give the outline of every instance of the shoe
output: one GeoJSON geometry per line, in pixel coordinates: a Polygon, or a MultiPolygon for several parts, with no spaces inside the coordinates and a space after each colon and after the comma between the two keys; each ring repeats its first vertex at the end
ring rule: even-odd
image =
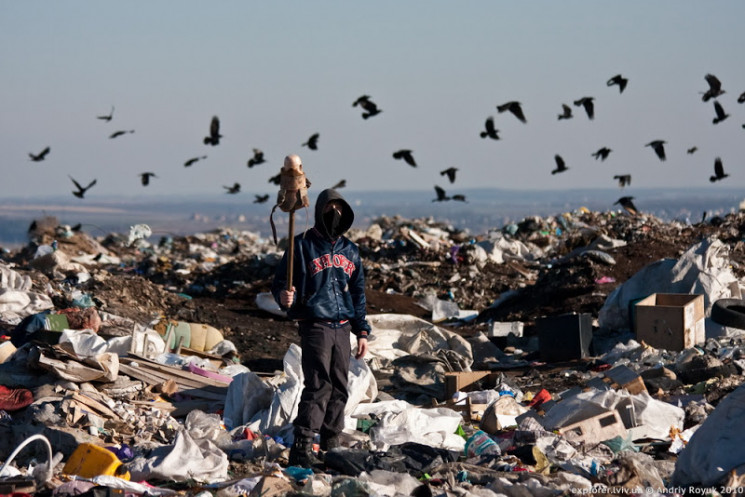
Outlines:
{"type": "Polygon", "coordinates": [[[312,450],[313,440],[309,438],[296,438],[294,443],[291,448],[288,461],[290,466],[299,466],[305,468],[310,468],[320,464],[323,462],[316,457],[312,450]]]}
{"type": "Polygon", "coordinates": [[[335,435],[327,437],[321,437],[320,446],[321,450],[327,451],[341,447],[340,440],[338,435],[335,435]]]}

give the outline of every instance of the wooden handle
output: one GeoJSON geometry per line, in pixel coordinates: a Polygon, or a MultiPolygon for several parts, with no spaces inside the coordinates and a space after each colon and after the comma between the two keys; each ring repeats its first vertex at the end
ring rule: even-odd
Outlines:
{"type": "Polygon", "coordinates": [[[294,255],[294,224],[295,219],[294,217],[295,211],[293,210],[289,212],[289,227],[287,257],[287,279],[286,288],[289,292],[293,286],[293,277],[294,255]]]}

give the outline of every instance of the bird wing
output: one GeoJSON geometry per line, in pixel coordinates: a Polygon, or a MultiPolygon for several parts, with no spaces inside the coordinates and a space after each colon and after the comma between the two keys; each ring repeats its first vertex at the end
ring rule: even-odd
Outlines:
{"type": "Polygon", "coordinates": [[[442,187],[435,185],[434,188],[436,192],[437,197],[438,201],[440,199],[444,199],[446,196],[446,192],[442,187]]]}
{"type": "Polygon", "coordinates": [[[416,163],[411,152],[412,151],[407,151],[403,156],[404,159],[406,163],[414,167],[416,167],[416,163]]]}
{"type": "Polygon", "coordinates": [[[717,157],[715,160],[714,168],[715,174],[718,177],[722,177],[724,176],[724,172],[723,165],[721,158],[717,157]]]}
{"type": "Polygon", "coordinates": [[[511,105],[509,109],[520,121],[525,122],[527,122],[520,104],[516,102],[512,105],[511,105]]]}
{"type": "Polygon", "coordinates": [[[715,76],[712,74],[706,74],[705,79],[709,85],[710,88],[713,93],[718,93],[721,89],[721,83],[719,79],[715,76]]]}
{"type": "Polygon", "coordinates": [[[556,156],[555,154],[555,161],[559,169],[561,170],[565,169],[565,162],[561,156],[557,154],[556,156]]]}
{"type": "Polygon", "coordinates": [[[78,190],[83,191],[85,190],[75,179],[68,175],[74,184],[78,189],[78,190]]]}
{"type": "Polygon", "coordinates": [[[220,125],[219,119],[217,116],[213,116],[210,126],[210,134],[213,138],[219,135],[219,131],[220,125]]]}
{"type": "Polygon", "coordinates": [[[486,119],[485,126],[486,129],[489,134],[494,134],[496,131],[495,127],[494,118],[490,116],[486,119]]]}
{"type": "Polygon", "coordinates": [[[89,189],[96,184],[97,180],[95,179],[94,179],[86,186],[84,190],[88,190],[89,189]]]}
{"type": "Polygon", "coordinates": [[[726,115],[722,106],[718,101],[714,101],[714,107],[717,118],[722,119],[727,116],[726,115]]]}

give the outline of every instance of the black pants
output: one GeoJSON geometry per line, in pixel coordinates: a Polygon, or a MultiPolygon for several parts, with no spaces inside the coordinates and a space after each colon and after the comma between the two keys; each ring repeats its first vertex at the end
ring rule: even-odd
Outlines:
{"type": "Polygon", "coordinates": [[[296,437],[313,438],[317,432],[324,438],[340,434],[344,426],[344,412],[348,398],[348,374],[351,351],[350,338],[350,325],[346,324],[337,329],[320,323],[308,322],[300,322],[299,327],[302,352],[302,369],[304,376],[304,386],[299,404],[297,416],[293,422],[296,437]]]}

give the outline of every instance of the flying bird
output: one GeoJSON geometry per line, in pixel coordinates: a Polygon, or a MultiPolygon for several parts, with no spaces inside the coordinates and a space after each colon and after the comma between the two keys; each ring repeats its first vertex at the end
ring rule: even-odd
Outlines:
{"type": "Polygon", "coordinates": [[[47,147],[37,154],[29,153],[30,160],[36,162],[43,161],[48,153],[50,152],[50,148],[48,145],[47,147]]]}
{"type": "Polygon", "coordinates": [[[730,175],[724,172],[723,165],[721,158],[717,157],[715,160],[714,169],[714,175],[709,178],[710,182],[714,182],[718,180],[722,180],[730,175]]]}
{"type": "Polygon", "coordinates": [[[247,167],[252,168],[253,166],[261,164],[265,162],[264,153],[259,149],[253,147],[253,157],[247,161],[247,167]]]}
{"type": "Polygon", "coordinates": [[[666,156],[665,152],[664,145],[667,142],[663,140],[655,140],[646,144],[645,146],[649,146],[653,148],[654,151],[658,157],[662,161],[666,161],[666,156]]]}
{"type": "Polygon", "coordinates": [[[618,85],[619,89],[619,93],[623,93],[623,92],[627,85],[628,79],[624,77],[620,74],[614,76],[607,81],[607,86],[618,85]]]}
{"type": "Polygon", "coordinates": [[[236,182],[231,186],[222,186],[227,190],[226,193],[230,194],[234,194],[239,193],[241,188],[240,184],[236,182]]]}
{"type": "Polygon", "coordinates": [[[278,174],[269,178],[268,182],[276,185],[280,185],[281,179],[281,173],[278,174]]]}
{"type": "Polygon", "coordinates": [[[705,102],[712,98],[714,98],[726,92],[721,89],[721,82],[717,77],[712,74],[706,74],[705,79],[709,85],[709,89],[705,92],[703,92],[702,100],[705,102]]]}
{"type": "Polygon", "coordinates": [[[692,154],[696,152],[697,150],[697,146],[690,147],[692,148],[687,149],[687,154],[692,154]]]}
{"type": "Polygon", "coordinates": [[[218,116],[213,116],[210,126],[210,132],[209,136],[204,137],[203,141],[205,145],[210,145],[214,146],[218,145],[222,136],[220,133],[220,122],[218,116]]]}
{"type": "Polygon", "coordinates": [[[738,103],[745,103],[745,92],[741,93],[737,100],[738,103]]]}
{"type": "Polygon", "coordinates": [[[418,167],[413,157],[411,150],[406,149],[402,149],[393,153],[393,158],[398,160],[402,159],[408,164],[413,167],[418,167]]]}
{"type": "Polygon", "coordinates": [[[306,146],[310,149],[313,150],[317,150],[318,141],[319,137],[319,133],[313,133],[306,142],[302,144],[302,146],[306,146]]]}
{"type": "Polygon", "coordinates": [[[450,182],[450,183],[454,183],[456,175],[458,168],[452,167],[451,167],[441,171],[440,170],[440,175],[447,176],[450,182]]]}
{"type": "Polygon", "coordinates": [[[715,100],[714,102],[714,106],[716,117],[712,120],[713,124],[717,124],[722,121],[729,117],[729,114],[726,114],[723,108],[719,102],[715,100]]]}
{"type": "Polygon", "coordinates": [[[618,199],[613,205],[619,204],[628,212],[633,215],[637,215],[638,211],[633,202],[634,196],[625,196],[618,199]]]}
{"type": "Polygon", "coordinates": [[[129,133],[133,133],[136,131],[134,130],[120,130],[116,131],[109,136],[110,139],[113,139],[125,134],[129,133]]]}
{"type": "Polygon", "coordinates": [[[618,181],[618,186],[621,188],[631,184],[631,177],[630,173],[625,175],[616,175],[612,178],[618,181]]]}
{"type": "Polygon", "coordinates": [[[587,115],[590,120],[594,120],[594,102],[593,104],[594,97],[583,97],[573,102],[575,106],[583,106],[587,115]]]}
{"type": "Polygon", "coordinates": [[[92,180],[86,187],[82,187],[75,179],[68,175],[68,176],[72,181],[78,190],[72,192],[74,196],[83,199],[86,191],[96,184],[96,179],[92,180]]]}
{"type": "Polygon", "coordinates": [[[596,160],[599,159],[603,161],[607,158],[612,150],[606,147],[603,147],[598,150],[595,153],[591,154],[596,160]]]}
{"type": "Polygon", "coordinates": [[[337,189],[342,188],[346,186],[346,180],[344,179],[342,179],[333,186],[332,185],[332,189],[337,189]]]}
{"type": "Polygon", "coordinates": [[[266,194],[262,195],[255,195],[255,199],[253,203],[259,203],[259,204],[267,202],[270,196],[268,195],[270,194],[266,194]]]}
{"type": "Polygon", "coordinates": [[[439,186],[435,185],[434,187],[436,194],[436,198],[432,200],[432,202],[445,201],[451,200],[450,199],[449,195],[448,197],[445,190],[439,186]]]}
{"type": "Polygon", "coordinates": [[[565,164],[564,160],[560,155],[556,154],[554,158],[557,166],[556,169],[552,170],[551,173],[552,175],[566,171],[568,168],[565,164]]]}
{"type": "Polygon", "coordinates": [[[558,115],[558,119],[560,120],[565,119],[569,119],[573,117],[572,110],[568,105],[564,104],[562,104],[563,113],[558,115]]]}
{"type": "Polygon", "coordinates": [[[511,112],[517,119],[524,123],[528,122],[527,121],[524,115],[520,102],[516,101],[510,101],[503,104],[497,106],[498,112],[501,113],[507,111],[511,112]]]}
{"type": "Polygon", "coordinates": [[[371,100],[369,95],[361,95],[353,104],[353,106],[358,106],[362,107],[365,111],[362,115],[363,119],[367,119],[382,112],[372,100],[371,100]]]}
{"type": "Polygon", "coordinates": [[[189,167],[200,160],[206,159],[208,157],[206,156],[207,155],[203,156],[194,157],[188,160],[184,163],[184,167],[189,167]]]}
{"type": "Polygon", "coordinates": [[[494,118],[490,116],[486,119],[485,124],[485,130],[480,132],[480,138],[486,138],[488,137],[498,141],[500,139],[498,135],[499,130],[495,129],[494,118]]]}
{"type": "Polygon", "coordinates": [[[103,120],[107,122],[109,122],[112,120],[114,111],[114,106],[112,106],[110,113],[107,115],[103,115],[97,116],[97,119],[103,120]]]}
{"type": "Polygon", "coordinates": [[[156,173],[148,172],[140,173],[140,174],[142,186],[148,186],[150,182],[150,178],[153,177],[157,178],[158,177],[154,174],[156,173]]]}

